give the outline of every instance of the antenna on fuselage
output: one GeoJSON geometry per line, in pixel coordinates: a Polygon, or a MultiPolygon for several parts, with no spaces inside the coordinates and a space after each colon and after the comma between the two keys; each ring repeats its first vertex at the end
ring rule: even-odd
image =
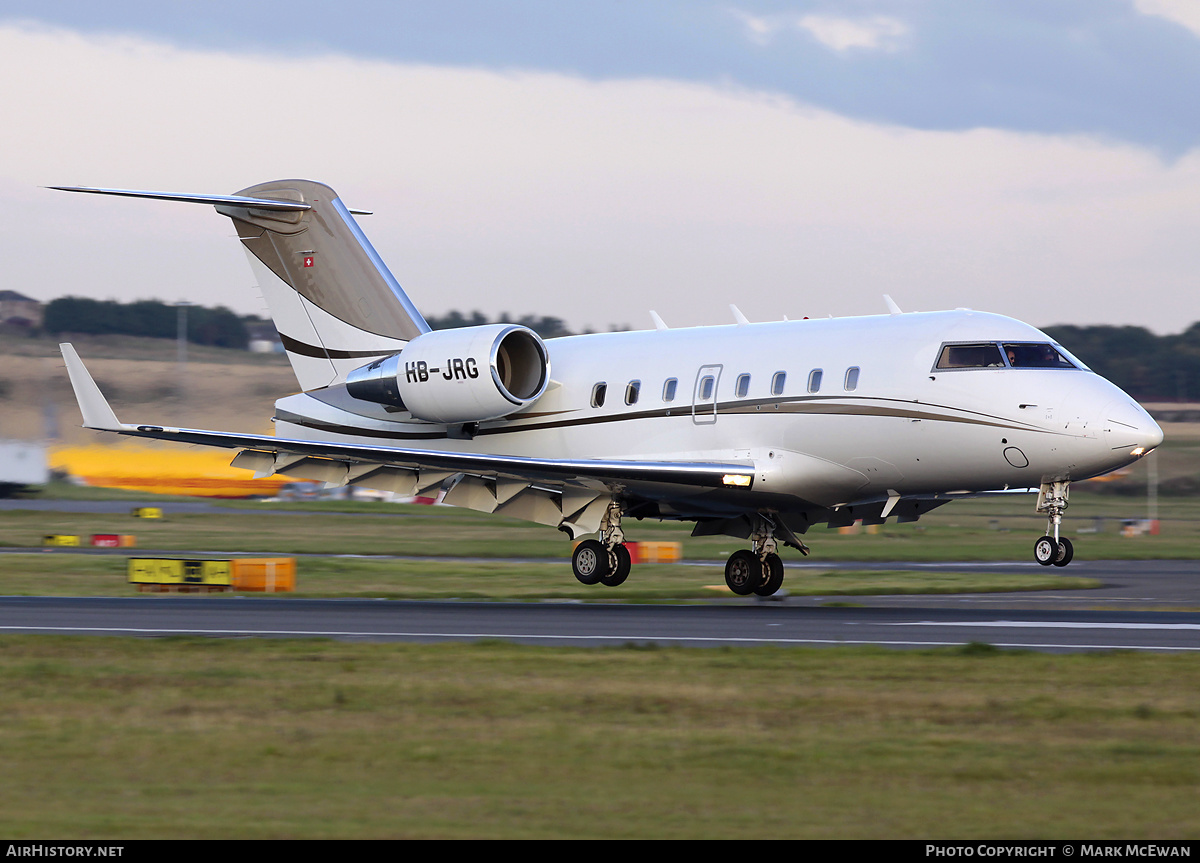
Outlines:
{"type": "Polygon", "coordinates": [[[883,297],[891,315],[896,315],[902,314],[902,311],[889,295],[884,294],[883,297]]]}
{"type": "Polygon", "coordinates": [[[656,311],[650,309],[649,314],[655,326],[655,330],[666,330],[670,328],[659,315],[656,311]]]}
{"type": "Polygon", "coordinates": [[[746,325],[750,323],[744,314],[740,311],[736,305],[730,303],[729,307],[735,319],[736,325],[746,325]]]}

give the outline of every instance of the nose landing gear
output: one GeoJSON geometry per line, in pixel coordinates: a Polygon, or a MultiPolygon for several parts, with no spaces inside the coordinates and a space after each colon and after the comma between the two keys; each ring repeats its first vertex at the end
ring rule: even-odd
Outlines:
{"type": "Polygon", "coordinates": [[[1036,511],[1048,515],[1047,534],[1036,541],[1034,547],[1034,556],[1036,561],[1043,566],[1066,566],[1073,558],[1073,546],[1070,540],[1060,536],[1062,513],[1067,509],[1069,493],[1069,480],[1041,484],[1036,511]]]}

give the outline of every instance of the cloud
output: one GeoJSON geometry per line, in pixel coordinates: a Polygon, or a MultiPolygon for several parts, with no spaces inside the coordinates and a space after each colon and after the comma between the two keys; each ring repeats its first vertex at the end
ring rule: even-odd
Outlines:
{"type": "Polygon", "coordinates": [[[1200,4],[1193,0],[1133,0],[1133,4],[1136,10],[1146,15],[1161,17],[1186,28],[1200,37],[1200,4]]]}
{"type": "Polygon", "coordinates": [[[880,51],[891,52],[899,50],[905,45],[910,29],[906,23],[893,17],[880,15],[856,18],[814,14],[780,14],[760,16],[735,9],[735,15],[742,20],[747,37],[756,44],[767,45],[774,41],[779,33],[791,31],[805,33],[822,45],[840,54],[855,51],[880,51]]]}
{"type": "Polygon", "coordinates": [[[293,176],[328,181],[349,205],[374,210],[361,224],[419,307],[435,315],[451,309],[558,315],[577,328],[626,323],[646,327],[653,307],[673,326],[726,322],[731,301],[754,320],[884,312],[883,292],[907,310],[966,306],[1004,313],[1038,324],[1120,322],[1174,332],[1199,318],[1200,150],[1166,163],[1146,149],[1078,137],[1023,134],[987,129],[943,133],[856,121],[782,97],[743,89],[651,79],[596,82],[560,74],[507,72],[358,60],[342,56],[292,57],[181,49],[134,38],[88,37],[68,31],[0,26],[0,75],[23,86],[0,89],[0,234],[5,245],[5,287],[44,299],[71,293],[100,297],[182,299],[258,312],[263,309],[229,224],[205,206],[94,198],[47,191],[38,186],[63,183],[227,194],[257,182],[293,176]]]}
{"type": "Polygon", "coordinates": [[[908,26],[900,20],[885,16],[875,16],[859,19],[853,19],[816,15],[804,15],[796,21],[796,25],[810,34],[819,42],[835,51],[842,53],[855,49],[894,51],[899,49],[909,32],[908,26]]]}

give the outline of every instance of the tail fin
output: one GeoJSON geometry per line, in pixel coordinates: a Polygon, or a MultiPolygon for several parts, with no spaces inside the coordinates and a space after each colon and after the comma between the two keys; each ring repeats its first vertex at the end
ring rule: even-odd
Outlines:
{"type": "Polygon", "coordinates": [[[431,329],[366,238],[350,211],[329,186],[308,180],[282,180],[255,185],[230,196],[198,195],[75,187],[54,187],[62,190],[213,204],[218,212],[231,218],[246,251],[302,390],[308,390],[340,383],[350,371],[375,359],[399,352],[409,340],[431,329]]]}
{"type": "Polygon", "coordinates": [[[329,186],[306,180],[286,180],[257,185],[238,192],[237,196],[291,201],[307,204],[309,209],[282,212],[235,204],[218,204],[217,211],[232,218],[300,384],[306,390],[342,382],[348,372],[378,358],[398,352],[411,339],[430,329],[367,239],[344,204],[329,186]]]}

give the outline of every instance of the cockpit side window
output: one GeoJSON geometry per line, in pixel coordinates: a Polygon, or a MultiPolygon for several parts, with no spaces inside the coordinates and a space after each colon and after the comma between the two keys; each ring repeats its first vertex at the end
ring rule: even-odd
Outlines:
{"type": "Polygon", "coordinates": [[[1006,343],[1002,345],[1009,364],[1012,368],[1067,369],[1073,369],[1078,367],[1049,343],[1006,343]]]}
{"type": "Polygon", "coordinates": [[[936,368],[941,370],[995,368],[1005,368],[1005,362],[998,345],[994,343],[976,343],[974,344],[949,344],[944,346],[938,358],[936,368]]]}

